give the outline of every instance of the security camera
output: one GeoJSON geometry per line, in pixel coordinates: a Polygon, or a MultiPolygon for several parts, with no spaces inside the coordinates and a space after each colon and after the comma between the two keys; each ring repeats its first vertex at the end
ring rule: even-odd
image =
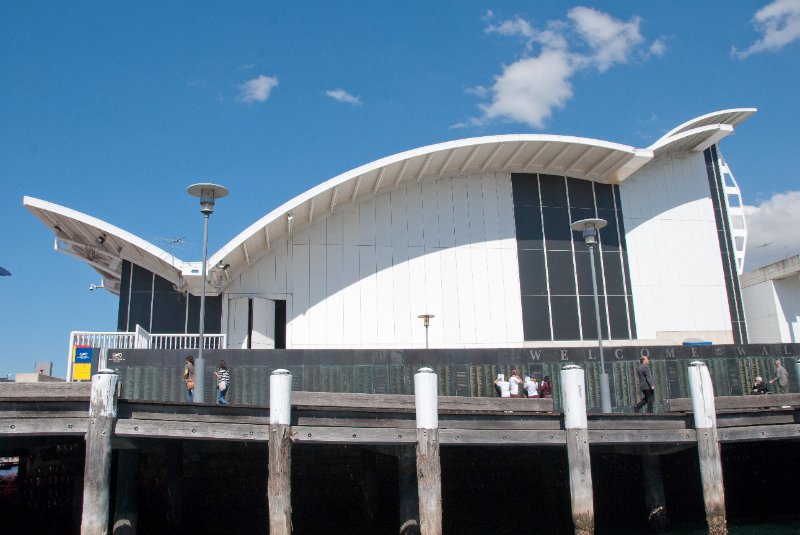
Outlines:
{"type": "Polygon", "coordinates": [[[92,291],[96,289],[98,287],[94,284],[90,284],[89,286],[89,290],[92,291]]]}
{"type": "Polygon", "coordinates": [[[98,285],[94,284],[90,284],[89,286],[89,290],[92,291],[93,291],[96,289],[104,289],[104,281],[100,281],[102,282],[98,285]]]}

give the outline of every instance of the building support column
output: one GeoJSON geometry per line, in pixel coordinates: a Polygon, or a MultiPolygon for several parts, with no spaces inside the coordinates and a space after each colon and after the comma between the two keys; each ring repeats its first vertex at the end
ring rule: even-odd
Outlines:
{"type": "Polygon", "coordinates": [[[269,462],[268,467],[269,472],[267,493],[269,512],[269,534],[274,535],[288,535],[292,534],[291,479],[291,384],[292,376],[287,370],[279,369],[272,372],[270,379],[270,417],[268,447],[269,462]]]}
{"type": "Polygon", "coordinates": [[[416,469],[416,456],[414,451],[404,446],[399,446],[398,461],[399,518],[400,524],[399,535],[420,535],[419,518],[419,498],[417,486],[416,469]]]}
{"type": "Polygon", "coordinates": [[[438,393],[437,376],[431,368],[421,368],[415,376],[415,398],[417,433],[417,453],[416,457],[420,531],[421,535],[442,535],[442,512],[441,471],[439,445],[438,414],[438,393]]]}
{"type": "Polygon", "coordinates": [[[564,423],[566,431],[566,442],[568,458],[571,506],[575,535],[590,535],[594,533],[593,489],[591,471],[591,464],[588,437],[588,426],[586,409],[585,376],[584,370],[576,365],[569,365],[564,367],[560,373],[562,388],[562,404],[564,412],[564,423]]]}
{"type": "Polygon", "coordinates": [[[708,531],[710,535],[727,535],[728,531],[726,521],[724,490],[720,447],[718,441],[713,387],[708,369],[702,361],[695,361],[690,364],[688,376],[692,402],[696,434],[700,470],[708,531]]]}
{"type": "Polygon", "coordinates": [[[667,533],[669,526],[660,460],[660,456],[656,454],[646,453],[641,456],[643,481],[644,485],[645,504],[647,513],[647,522],[649,533],[667,533]]]}
{"type": "Polygon", "coordinates": [[[116,490],[114,508],[114,515],[112,531],[113,535],[133,535],[137,534],[138,512],[137,496],[138,488],[138,472],[139,450],[134,448],[117,449],[116,490]]]}
{"type": "Polygon", "coordinates": [[[81,526],[81,535],[104,535],[108,533],[112,446],[113,430],[117,414],[116,397],[117,384],[119,378],[112,370],[104,369],[92,377],[89,413],[89,428],[86,435],[86,450],[83,487],[83,504],[81,526]]]}

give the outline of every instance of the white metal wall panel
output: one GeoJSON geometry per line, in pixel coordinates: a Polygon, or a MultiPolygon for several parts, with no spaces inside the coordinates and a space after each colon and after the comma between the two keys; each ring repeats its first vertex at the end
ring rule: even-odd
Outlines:
{"type": "Polygon", "coordinates": [[[323,244],[319,245],[311,243],[309,253],[309,300],[308,321],[309,335],[319,343],[325,343],[327,330],[327,306],[325,301],[330,293],[327,287],[327,246],[323,244]]]}
{"type": "Polygon", "coordinates": [[[447,178],[435,182],[437,187],[438,232],[438,246],[444,248],[455,246],[455,239],[452,185],[453,179],[447,178]]]}
{"type": "MultiPolygon", "coordinates": [[[[362,312],[361,307],[361,300],[359,284],[360,278],[360,264],[359,247],[345,245],[342,260],[342,272],[344,287],[342,293],[344,313],[343,322],[343,343],[345,347],[360,347],[360,329],[362,312]]],[[[301,344],[307,341],[298,339],[292,343],[301,344]]]]}
{"type": "Polygon", "coordinates": [[[326,331],[325,342],[334,348],[343,345],[344,319],[344,287],[342,249],[341,245],[327,245],[326,264],[326,271],[325,275],[328,295],[325,301],[326,325],[326,331]]]}
{"type": "Polygon", "coordinates": [[[291,273],[293,301],[292,312],[287,311],[287,327],[291,327],[292,340],[308,340],[311,333],[308,323],[310,302],[309,297],[309,246],[305,244],[292,244],[292,250],[291,273]]]}
{"type": "Polygon", "coordinates": [[[378,325],[377,302],[376,249],[374,245],[363,245],[359,247],[360,269],[360,279],[358,285],[360,289],[361,313],[359,320],[361,328],[361,346],[366,347],[376,347],[378,343],[378,325]]]}
{"type": "Polygon", "coordinates": [[[406,188],[406,203],[407,223],[408,245],[415,247],[424,245],[423,226],[423,212],[421,188],[419,184],[414,184],[406,188]]]}
{"type": "Polygon", "coordinates": [[[377,265],[376,282],[376,308],[377,330],[377,343],[381,345],[391,340],[395,339],[394,299],[392,266],[393,260],[393,249],[390,247],[380,246],[376,248],[376,261],[377,265]]]}
{"type": "Polygon", "coordinates": [[[410,347],[410,342],[412,338],[412,300],[410,283],[409,248],[405,246],[395,246],[392,251],[393,259],[392,279],[393,287],[393,320],[395,324],[395,343],[402,341],[407,341],[406,347],[410,347]]]}
{"type": "Polygon", "coordinates": [[[731,330],[726,288],[703,153],[690,153],[683,155],[665,157],[646,166],[630,177],[620,186],[638,338],[655,340],[660,332],[718,332],[731,330]],[[721,306],[707,306],[708,303],[721,303],[721,306]]]}
{"type": "Polygon", "coordinates": [[[317,211],[312,225],[301,223],[293,238],[272,244],[269,254],[227,287],[228,296],[245,291],[268,298],[287,298],[287,348],[343,347],[425,347],[425,329],[418,315],[424,313],[436,314],[428,331],[431,347],[514,347],[522,345],[521,307],[510,174],[502,173],[427,180],[353,204],[349,199],[339,199],[333,215],[317,211]]]}
{"type": "Polygon", "coordinates": [[[247,347],[248,324],[249,308],[249,299],[245,297],[228,299],[227,330],[227,348],[232,349],[241,349],[247,347]]]}
{"type": "Polygon", "coordinates": [[[252,349],[274,349],[275,345],[275,301],[255,297],[252,301],[253,305],[253,324],[251,346],[252,349]]]}

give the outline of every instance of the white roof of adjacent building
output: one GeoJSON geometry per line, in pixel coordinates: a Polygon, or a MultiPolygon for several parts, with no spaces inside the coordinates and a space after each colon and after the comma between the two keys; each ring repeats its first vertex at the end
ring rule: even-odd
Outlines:
{"type": "MultiPolygon", "coordinates": [[[[228,264],[230,274],[241,271],[267,253],[275,242],[335,211],[338,204],[358,202],[366,197],[392,190],[420,181],[453,176],[497,172],[554,174],[610,184],[621,183],[647,163],[665,154],[684,151],[701,151],[733,132],[733,128],[756,111],[752,107],[715,112],[689,121],[675,128],[648,148],[638,148],[600,140],[567,136],[525,134],[492,136],[456,140],[406,151],[377,160],[332,178],[281,205],[248,227],[208,259],[207,264],[214,277],[224,276],[212,266],[228,264]]],[[[122,260],[128,260],[150,270],[195,294],[200,292],[200,262],[187,262],[174,257],[151,243],[110,224],[74,210],[45,201],[25,196],[23,205],[55,232],[57,250],[85,261],[102,275],[106,289],[119,294],[122,260]]],[[[207,292],[216,293],[218,289],[207,285],[207,292]]]]}

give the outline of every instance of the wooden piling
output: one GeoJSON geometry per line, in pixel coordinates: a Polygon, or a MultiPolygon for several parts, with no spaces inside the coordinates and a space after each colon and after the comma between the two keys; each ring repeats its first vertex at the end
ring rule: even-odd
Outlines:
{"type": "Polygon", "coordinates": [[[441,470],[439,450],[438,409],[438,392],[437,377],[431,368],[421,368],[415,376],[415,401],[417,432],[417,481],[419,501],[419,514],[420,534],[425,535],[442,535],[442,513],[441,470]]]}
{"type": "Polygon", "coordinates": [[[667,533],[669,524],[666,507],[666,502],[659,454],[646,453],[641,456],[645,503],[647,515],[647,524],[649,533],[667,533]]]}
{"type": "Polygon", "coordinates": [[[116,395],[118,376],[110,370],[102,370],[92,377],[88,430],[86,434],[86,451],[84,477],[81,535],[104,535],[108,533],[109,521],[110,472],[111,465],[113,429],[117,414],[116,395]]]}
{"type": "Polygon", "coordinates": [[[117,470],[113,525],[112,530],[113,535],[135,535],[137,531],[138,511],[136,498],[138,491],[138,459],[139,451],[134,448],[118,449],[117,458],[117,470]]]}
{"type": "Polygon", "coordinates": [[[593,489],[588,436],[588,425],[586,411],[585,382],[584,370],[576,365],[567,365],[560,373],[562,388],[562,404],[564,411],[564,420],[569,468],[571,507],[575,535],[590,535],[594,533],[593,489]]]}
{"type": "Polygon", "coordinates": [[[705,364],[699,360],[690,364],[688,377],[690,390],[692,395],[692,403],[696,433],[698,454],[704,501],[709,535],[727,535],[728,531],[726,521],[724,490],[720,448],[717,433],[714,394],[709,372],[705,364]]]}
{"type": "Polygon", "coordinates": [[[267,493],[269,512],[269,534],[274,535],[288,535],[292,534],[291,479],[291,432],[290,421],[291,399],[291,374],[286,370],[281,369],[273,372],[270,378],[270,418],[268,446],[268,468],[269,472],[267,493]]]}

